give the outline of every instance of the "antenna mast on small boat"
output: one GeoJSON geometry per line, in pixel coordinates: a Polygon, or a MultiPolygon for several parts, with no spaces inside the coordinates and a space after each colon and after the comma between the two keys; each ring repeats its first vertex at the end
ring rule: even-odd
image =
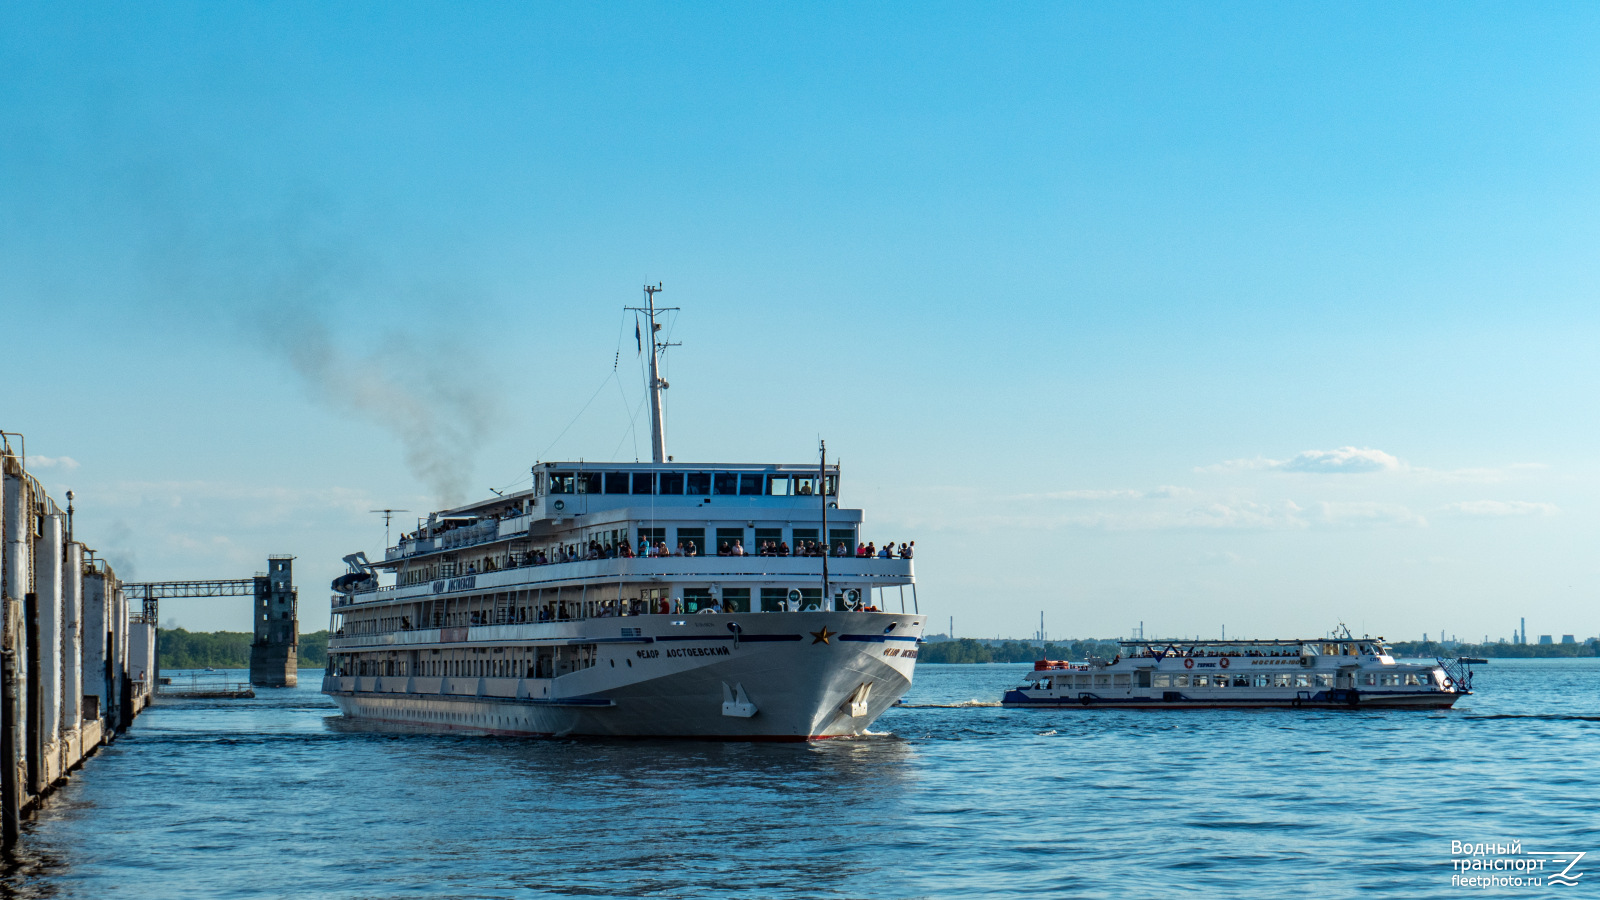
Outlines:
{"type": "MultiPolygon", "coordinates": [[[[650,398],[652,453],[653,462],[659,464],[667,460],[665,449],[665,427],[662,391],[669,387],[668,383],[660,377],[659,359],[661,351],[676,345],[659,340],[661,326],[655,320],[659,313],[678,310],[675,308],[655,308],[653,296],[664,288],[659,282],[656,286],[645,285],[643,289],[646,293],[647,307],[629,309],[646,314],[650,326],[651,352],[648,369],[648,387],[650,398]]],[[[639,348],[642,353],[642,335],[639,348]]]]}

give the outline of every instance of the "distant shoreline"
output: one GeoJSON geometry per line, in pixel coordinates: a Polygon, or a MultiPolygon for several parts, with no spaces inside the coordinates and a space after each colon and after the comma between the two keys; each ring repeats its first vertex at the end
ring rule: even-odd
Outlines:
{"type": "MultiPolygon", "coordinates": [[[[1035,641],[1007,640],[1000,641],[963,638],[925,643],[919,648],[918,664],[1006,664],[1029,663],[1042,659],[1082,661],[1092,656],[1110,660],[1122,651],[1115,640],[1088,639],[1073,641],[1039,643],[1035,641]]],[[[1389,644],[1392,655],[1397,658],[1437,658],[1478,657],[1488,659],[1530,658],[1538,659],[1589,658],[1600,656],[1600,641],[1591,639],[1581,643],[1567,644],[1461,644],[1447,648],[1437,642],[1405,641],[1389,644]]],[[[1184,639],[1173,639],[1173,643],[1181,644],[1184,639]]]]}

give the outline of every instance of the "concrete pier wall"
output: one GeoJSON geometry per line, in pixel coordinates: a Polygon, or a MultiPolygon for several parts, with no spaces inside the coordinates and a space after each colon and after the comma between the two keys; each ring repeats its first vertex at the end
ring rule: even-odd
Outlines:
{"type": "Polygon", "coordinates": [[[71,533],[70,517],[27,471],[21,436],[0,431],[0,531],[4,543],[0,553],[0,743],[0,838],[7,847],[16,842],[23,820],[90,755],[124,729],[148,702],[151,687],[143,674],[154,672],[156,624],[132,619],[116,573],[71,533]]]}

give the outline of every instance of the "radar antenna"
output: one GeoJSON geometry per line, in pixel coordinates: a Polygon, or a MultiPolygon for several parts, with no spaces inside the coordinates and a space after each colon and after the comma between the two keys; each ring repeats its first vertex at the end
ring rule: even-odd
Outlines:
{"type": "Polygon", "coordinates": [[[380,509],[370,510],[369,512],[376,514],[382,514],[384,518],[385,532],[385,548],[390,547],[390,524],[393,514],[404,512],[409,512],[409,510],[401,509],[380,509]]]}

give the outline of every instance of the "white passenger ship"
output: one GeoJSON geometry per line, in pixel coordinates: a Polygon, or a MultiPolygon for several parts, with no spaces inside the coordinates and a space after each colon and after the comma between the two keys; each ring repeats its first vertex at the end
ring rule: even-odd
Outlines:
{"type": "Polygon", "coordinates": [[[648,370],[654,462],[647,464],[543,463],[534,467],[530,489],[431,514],[373,564],[362,553],[345,557],[351,571],[334,582],[330,651],[323,689],[350,719],[514,735],[652,736],[797,740],[859,735],[910,687],[925,619],[917,613],[911,553],[858,556],[863,517],[860,509],[839,508],[839,467],[826,463],[803,465],[678,464],[665,454],[659,359],[662,349],[653,288],[646,288],[647,304],[638,310],[652,339],[648,370]]]}
{"type": "Polygon", "coordinates": [[[1346,631],[1343,637],[1287,640],[1207,641],[1120,641],[1122,652],[1114,660],[1092,659],[1084,663],[1039,660],[1020,686],[1003,694],[1003,707],[1232,708],[1275,707],[1447,708],[1471,692],[1470,660],[1438,660],[1433,663],[1397,663],[1381,638],[1354,638],[1346,631]]]}

